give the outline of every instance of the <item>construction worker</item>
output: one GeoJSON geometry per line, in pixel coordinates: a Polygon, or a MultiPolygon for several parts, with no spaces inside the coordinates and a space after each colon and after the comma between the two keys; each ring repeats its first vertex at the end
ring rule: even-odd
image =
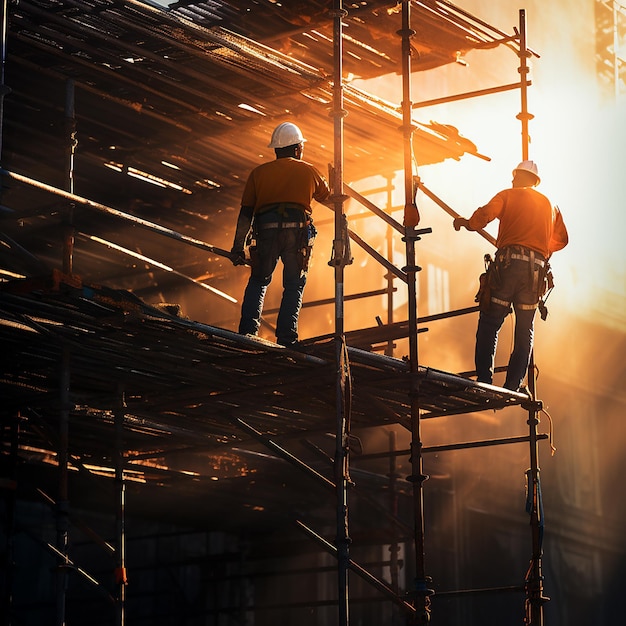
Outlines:
{"type": "Polygon", "coordinates": [[[492,383],[498,334],[512,306],[515,312],[514,346],[509,360],[504,387],[514,391],[520,390],[528,368],[533,344],[535,312],[545,289],[544,285],[550,256],[568,244],[568,234],[558,207],[553,207],[548,198],[534,188],[541,182],[537,167],[533,161],[524,160],[513,171],[512,188],[500,191],[484,206],[477,209],[469,219],[458,217],[454,220],[454,228],[458,231],[462,227],[472,231],[480,230],[494,219],[499,220],[495,259],[487,271],[485,287],[491,292],[480,310],[476,337],[475,360],[478,382],[492,383]]]}
{"type": "Polygon", "coordinates": [[[242,303],[239,334],[257,335],[266,291],[280,257],[283,264],[283,292],[276,327],[277,343],[286,346],[294,346],[298,340],[298,321],[315,232],[312,219],[311,199],[323,202],[331,193],[325,179],[314,166],[302,160],[305,139],[299,127],[289,122],[283,122],[274,129],[269,146],[275,150],[275,160],[261,164],[251,171],[244,189],[231,253],[234,265],[246,264],[245,249],[249,250],[251,272],[242,303]]]}

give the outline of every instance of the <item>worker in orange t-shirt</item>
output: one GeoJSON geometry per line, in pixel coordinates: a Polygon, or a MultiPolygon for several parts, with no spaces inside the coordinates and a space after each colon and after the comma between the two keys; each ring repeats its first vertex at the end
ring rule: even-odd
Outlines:
{"type": "Polygon", "coordinates": [[[476,337],[475,360],[478,382],[492,383],[495,355],[499,331],[512,306],[515,313],[514,347],[509,360],[504,387],[516,392],[520,389],[527,371],[533,344],[535,314],[542,294],[550,255],[568,245],[568,234],[558,207],[553,207],[549,199],[534,188],[540,183],[537,165],[532,161],[524,160],[513,171],[512,187],[499,192],[484,206],[477,209],[468,220],[458,216],[454,221],[454,228],[458,231],[462,227],[472,231],[480,230],[495,219],[499,220],[495,259],[487,274],[490,296],[485,306],[481,306],[476,337]]]}
{"type": "Polygon", "coordinates": [[[280,257],[283,264],[283,293],[276,325],[277,343],[286,346],[294,346],[298,340],[298,321],[311,251],[316,232],[313,224],[311,203],[313,199],[323,203],[330,196],[330,189],[325,179],[314,166],[302,159],[305,140],[300,129],[294,123],[284,122],[274,129],[269,147],[275,150],[276,160],[261,164],[252,170],[245,185],[231,254],[234,265],[246,263],[245,252],[246,245],[252,238],[253,244],[249,246],[251,273],[243,298],[239,328],[241,334],[257,335],[266,291],[280,257]]]}

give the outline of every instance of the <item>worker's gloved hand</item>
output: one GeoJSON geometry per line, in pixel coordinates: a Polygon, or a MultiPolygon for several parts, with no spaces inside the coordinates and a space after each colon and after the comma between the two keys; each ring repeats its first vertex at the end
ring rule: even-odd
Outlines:
{"type": "Polygon", "coordinates": [[[243,249],[235,247],[231,248],[231,260],[234,266],[242,265],[246,264],[245,254],[243,249]]]}
{"type": "Polygon", "coordinates": [[[463,227],[467,228],[468,226],[468,220],[462,217],[458,217],[454,219],[453,224],[455,230],[458,231],[463,227]]]}
{"type": "Polygon", "coordinates": [[[231,260],[234,266],[247,264],[244,251],[245,243],[250,232],[254,208],[251,206],[242,206],[238,217],[236,229],[231,250],[231,260]]]}

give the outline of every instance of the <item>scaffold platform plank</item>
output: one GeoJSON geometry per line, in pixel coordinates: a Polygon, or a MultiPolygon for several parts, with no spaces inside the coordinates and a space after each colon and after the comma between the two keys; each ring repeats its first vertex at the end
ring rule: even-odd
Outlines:
{"type": "MultiPolygon", "coordinates": [[[[263,432],[278,436],[299,432],[332,430],[335,419],[335,339],[312,340],[296,350],[180,317],[144,303],[129,292],[52,278],[37,282],[32,280],[5,283],[0,291],[0,333],[3,346],[1,384],[5,411],[17,411],[27,407],[58,409],[60,379],[64,353],[69,369],[69,388],[72,415],[78,416],[72,430],[75,444],[96,453],[123,393],[127,432],[137,450],[153,447],[160,437],[173,437],[188,442],[199,436],[217,445],[241,438],[232,421],[239,416],[263,432]]],[[[393,424],[409,425],[410,393],[416,393],[423,418],[501,408],[522,403],[526,396],[423,366],[412,374],[407,361],[348,346],[352,395],[352,423],[354,427],[393,424]]]]}

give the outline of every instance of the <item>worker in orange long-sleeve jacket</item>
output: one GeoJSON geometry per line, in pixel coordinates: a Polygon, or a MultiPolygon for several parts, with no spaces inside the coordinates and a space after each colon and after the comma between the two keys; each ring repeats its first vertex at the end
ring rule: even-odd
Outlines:
{"type": "Polygon", "coordinates": [[[489,295],[486,300],[482,298],[476,336],[475,359],[478,382],[492,383],[498,334],[512,306],[515,313],[514,347],[509,360],[504,387],[514,391],[520,390],[528,369],[533,343],[535,313],[545,290],[549,259],[553,253],[565,247],[568,242],[568,235],[560,210],[552,205],[549,199],[534,188],[540,183],[537,166],[533,161],[524,160],[513,171],[512,187],[499,192],[484,206],[477,209],[468,220],[458,216],[454,221],[454,228],[458,231],[462,227],[472,231],[480,230],[495,219],[499,220],[495,259],[490,265],[486,275],[485,286],[489,295]]]}
{"type": "Polygon", "coordinates": [[[251,171],[244,188],[231,254],[234,265],[246,263],[245,248],[249,250],[251,273],[243,298],[239,328],[241,334],[257,335],[266,291],[280,257],[283,264],[283,292],[276,325],[277,343],[286,346],[294,346],[298,340],[298,321],[313,243],[316,232],[312,218],[312,199],[322,203],[331,195],[328,183],[315,167],[302,159],[305,139],[299,127],[290,122],[283,122],[274,129],[269,147],[274,148],[276,159],[259,165],[251,171]]]}

